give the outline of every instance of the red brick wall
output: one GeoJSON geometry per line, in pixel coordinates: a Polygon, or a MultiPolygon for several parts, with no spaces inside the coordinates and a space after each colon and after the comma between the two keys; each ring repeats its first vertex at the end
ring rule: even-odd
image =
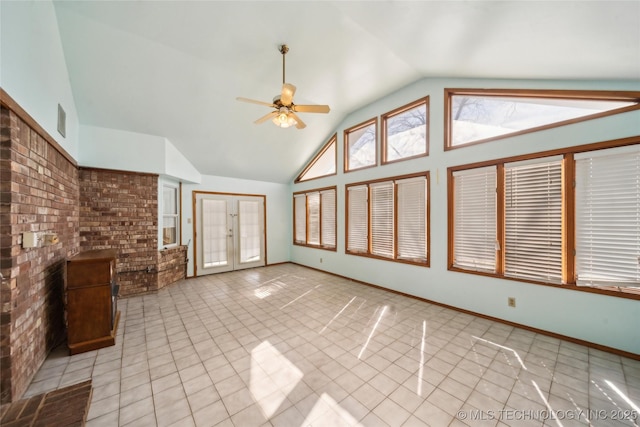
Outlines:
{"type": "Polygon", "coordinates": [[[160,289],[186,277],[187,251],[188,246],[178,246],[178,247],[162,250],[158,252],[158,274],[157,287],[160,289]]]}
{"type": "Polygon", "coordinates": [[[29,117],[18,108],[10,109],[3,103],[0,112],[1,135],[0,144],[0,272],[2,276],[1,286],[0,347],[0,399],[3,404],[21,397],[50,350],[65,338],[64,307],[64,271],[66,258],[76,253],[79,246],[78,221],[78,170],[71,158],[29,117]],[[44,231],[57,233],[60,242],[50,246],[34,248],[22,248],[22,233],[27,231],[44,231]]]}
{"type": "Polygon", "coordinates": [[[121,296],[136,294],[157,290],[158,236],[158,175],[80,167],[79,172],[80,200],[80,246],[82,250],[114,248],[118,250],[117,270],[121,296]]]}
{"type": "Polygon", "coordinates": [[[84,250],[115,247],[119,252],[117,267],[122,296],[152,291],[185,277],[186,247],[158,252],[158,212],[157,175],[82,168],[18,105],[0,88],[0,275],[0,403],[15,401],[21,397],[49,352],[67,336],[64,315],[64,276],[66,259],[84,250]],[[22,234],[27,231],[43,231],[56,233],[60,241],[54,245],[35,248],[22,248],[22,234]]]}

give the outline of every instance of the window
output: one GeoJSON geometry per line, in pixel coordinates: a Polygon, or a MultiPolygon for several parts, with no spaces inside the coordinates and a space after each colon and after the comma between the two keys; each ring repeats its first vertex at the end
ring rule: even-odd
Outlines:
{"type": "Polygon", "coordinates": [[[305,192],[294,193],[294,244],[334,250],[336,249],[336,187],[313,190],[305,192]]]}
{"type": "Polygon", "coordinates": [[[453,173],[454,184],[455,210],[453,218],[454,226],[454,249],[453,266],[468,270],[492,272],[496,271],[496,252],[497,238],[496,215],[496,187],[497,183],[495,166],[458,171],[453,173]]]}
{"type": "Polygon", "coordinates": [[[334,134],[330,140],[326,143],[320,151],[305,168],[295,180],[296,183],[326,176],[335,175],[336,173],[337,156],[336,149],[337,134],[334,134]]]}
{"type": "Polygon", "coordinates": [[[371,256],[377,258],[419,264],[428,266],[428,172],[422,174],[348,185],[346,189],[347,197],[347,233],[346,252],[350,254],[371,256]]]}
{"type": "Polygon", "coordinates": [[[426,176],[419,176],[419,177],[397,180],[397,259],[418,262],[427,262],[427,252],[428,237],[427,223],[428,219],[427,188],[427,180],[426,176]]]}
{"type": "Polygon", "coordinates": [[[344,147],[345,158],[344,171],[346,172],[373,166],[377,166],[377,117],[348,129],[344,131],[344,147]]]}
{"type": "Polygon", "coordinates": [[[162,208],[163,215],[162,220],[162,246],[178,245],[178,228],[179,224],[178,203],[178,187],[166,184],[164,184],[162,188],[163,189],[162,208]]]}
{"type": "Polygon", "coordinates": [[[501,90],[445,89],[445,116],[446,122],[445,149],[456,148],[461,146],[494,140],[506,137],[568,124],[632,110],[640,108],[640,92],[579,91],[521,90],[501,90]]]}
{"type": "Polygon", "coordinates": [[[629,147],[619,148],[576,154],[576,273],[578,285],[627,286],[640,287],[640,144],[629,147]]]}
{"type": "Polygon", "coordinates": [[[386,163],[428,155],[428,97],[426,97],[407,105],[385,114],[381,117],[382,125],[382,164],[386,163]]]}
{"type": "Polygon", "coordinates": [[[543,281],[550,283],[562,283],[562,172],[561,168],[562,156],[505,164],[505,239],[505,276],[543,281]]]}
{"type": "Polygon", "coordinates": [[[347,187],[347,199],[348,197],[347,210],[348,233],[347,240],[347,252],[354,253],[368,253],[368,221],[369,216],[368,213],[368,187],[365,185],[347,187]]]}
{"type": "Polygon", "coordinates": [[[449,168],[449,268],[458,271],[473,272],[543,284],[561,285],[575,289],[589,287],[590,291],[603,291],[608,294],[640,297],[640,136],[619,140],[534,154],[521,158],[496,160],[484,164],[449,168]]]}
{"type": "Polygon", "coordinates": [[[394,254],[394,184],[391,180],[386,182],[374,183],[369,186],[371,199],[371,253],[382,257],[393,258],[394,254]]]}

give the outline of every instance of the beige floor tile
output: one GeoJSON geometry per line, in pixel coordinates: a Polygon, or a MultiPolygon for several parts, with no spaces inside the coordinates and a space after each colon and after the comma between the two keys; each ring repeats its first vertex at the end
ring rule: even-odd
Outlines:
{"type": "MultiPolygon", "coordinates": [[[[87,426],[285,426],[306,424],[340,426],[465,426],[558,425],[550,420],[462,419],[456,411],[492,411],[557,410],[630,410],[640,402],[640,362],[474,316],[291,264],[285,264],[185,280],[149,295],[120,299],[121,322],[114,346],[70,356],[65,346],[53,349],[24,396],[32,396],[87,377],[93,380],[94,392],[87,426]]],[[[583,425],[584,418],[563,422],[565,426],[583,425]]]]}

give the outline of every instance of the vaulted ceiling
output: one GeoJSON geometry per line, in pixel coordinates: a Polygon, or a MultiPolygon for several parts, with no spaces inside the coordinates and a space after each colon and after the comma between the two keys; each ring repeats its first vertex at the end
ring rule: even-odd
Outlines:
{"type": "Polygon", "coordinates": [[[203,174],[288,183],[349,113],[391,92],[425,77],[456,77],[522,79],[569,79],[640,80],[640,2],[636,1],[352,1],[54,1],[55,8],[80,123],[165,137],[203,174]],[[282,86],[282,58],[277,48],[283,43],[288,44],[286,79],[298,87],[294,99],[297,104],[330,104],[330,114],[299,114],[308,126],[304,129],[281,129],[269,122],[257,126],[252,122],[270,111],[268,107],[238,102],[238,96],[271,102],[282,86]]]}

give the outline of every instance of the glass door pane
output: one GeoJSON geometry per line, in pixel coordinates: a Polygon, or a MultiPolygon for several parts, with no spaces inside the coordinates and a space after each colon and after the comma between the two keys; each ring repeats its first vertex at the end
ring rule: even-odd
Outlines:
{"type": "Polygon", "coordinates": [[[227,221],[228,215],[227,206],[227,202],[224,200],[202,199],[202,229],[203,237],[202,241],[203,247],[203,264],[205,268],[217,267],[227,265],[229,261],[227,255],[228,251],[227,242],[228,233],[227,228],[227,221]]]}
{"type": "Polygon", "coordinates": [[[240,256],[240,263],[255,262],[261,260],[261,233],[260,202],[256,201],[238,200],[238,217],[240,256]]]}

